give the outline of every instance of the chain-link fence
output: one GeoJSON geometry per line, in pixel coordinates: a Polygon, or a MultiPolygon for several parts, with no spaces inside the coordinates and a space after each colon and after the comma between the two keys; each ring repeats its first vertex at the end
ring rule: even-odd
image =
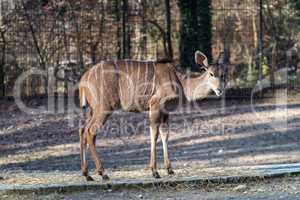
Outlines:
{"type": "MultiPolygon", "coordinates": [[[[135,59],[156,59],[163,58],[166,50],[164,39],[166,23],[164,17],[164,9],[159,1],[148,2],[146,6],[141,3],[129,2],[127,8],[112,1],[97,1],[93,3],[81,2],[72,4],[58,3],[41,3],[37,1],[11,1],[1,0],[1,64],[2,68],[1,74],[5,82],[4,92],[7,96],[12,95],[12,91],[15,80],[23,72],[33,69],[38,69],[57,74],[60,66],[68,66],[68,70],[63,75],[78,78],[86,68],[104,59],[130,58],[135,59]]],[[[290,2],[285,0],[276,0],[264,1],[261,5],[259,0],[246,0],[242,1],[230,0],[223,1],[219,0],[212,0],[212,30],[213,34],[212,43],[213,57],[216,63],[220,57],[228,68],[229,88],[247,88],[252,87],[258,82],[260,66],[264,78],[269,79],[271,85],[276,83],[276,71],[287,67],[293,76],[292,81],[294,85],[298,85],[297,80],[297,68],[299,61],[299,28],[297,20],[298,13],[290,2]]],[[[176,1],[171,1],[171,12],[172,44],[174,51],[174,59],[176,63],[179,59],[180,25],[180,15],[176,1]]],[[[45,93],[47,86],[47,77],[31,76],[26,79],[23,92],[28,96],[45,93]]],[[[64,91],[64,85],[58,78],[55,91],[64,91]]]]}

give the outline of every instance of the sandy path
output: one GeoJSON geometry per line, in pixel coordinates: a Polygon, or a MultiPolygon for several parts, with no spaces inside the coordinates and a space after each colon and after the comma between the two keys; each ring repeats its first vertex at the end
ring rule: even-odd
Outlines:
{"type": "MultiPolygon", "coordinates": [[[[172,114],[170,124],[171,132],[169,148],[174,167],[177,169],[217,167],[274,163],[283,163],[300,162],[300,98],[294,98],[289,101],[287,106],[281,102],[270,100],[256,103],[254,107],[249,102],[227,101],[224,109],[221,101],[207,101],[200,103],[199,108],[195,108],[192,113],[184,114],[177,112],[172,114]]],[[[79,157],[78,133],[76,127],[68,126],[77,123],[79,115],[73,114],[68,115],[62,114],[51,115],[44,113],[40,113],[33,115],[26,114],[15,110],[11,112],[0,112],[0,176],[14,175],[38,172],[43,173],[60,173],[67,174],[73,173],[80,174],[79,157]]],[[[99,132],[97,140],[98,151],[102,158],[105,168],[112,173],[122,173],[122,171],[143,170],[147,167],[149,160],[149,145],[148,122],[146,114],[136,114],[119,112],[111,116],[104,129],[99,132]]],[[[162,148],[159,142],[158,154],[159,163],[162,164],[162,148]]],[[[94,169],[93,163],[89,157],[90,168],[94,169]]]]}

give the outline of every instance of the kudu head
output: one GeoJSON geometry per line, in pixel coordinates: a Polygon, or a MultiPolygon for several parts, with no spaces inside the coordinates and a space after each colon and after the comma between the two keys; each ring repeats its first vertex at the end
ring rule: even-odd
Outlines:
{"type": "Polygon", "coordinates": [[[223,83],[222,85],[223,79],[223,73],[224,75],[222,68],[216,65],[210,65],[209,66],[207,57],[202,52],[198,51],[196,51],[195,54],[195,61],[200,67],[202,69],[205,71],[203,75],[202,73],[201,84],[203,84],[203,81],[206,86],[206,90],[209,91],[214,91],[214,92],[217,96],[221,96],[223,92],[223,83]]]}

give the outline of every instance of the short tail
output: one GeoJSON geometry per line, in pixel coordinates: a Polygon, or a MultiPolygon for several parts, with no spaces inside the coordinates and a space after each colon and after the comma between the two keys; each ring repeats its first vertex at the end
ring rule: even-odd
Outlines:
{"type": "Polygon", "coordinates": [[[84,88],[79,88],[79,99],[80,103],[79,101],[80,110],[81,110],[79,119],[80,133],[83,131],[84,127],[87,114],[88,110],[88,105],[85,92],[84,88]]]}
{"type": "Polygon", "coordinates": [[[87,103],[85,91],[83,88],[80,88],[79,91],[80,104],[80,108],[83,109],[86,107],[87,107],[87,103]]]}

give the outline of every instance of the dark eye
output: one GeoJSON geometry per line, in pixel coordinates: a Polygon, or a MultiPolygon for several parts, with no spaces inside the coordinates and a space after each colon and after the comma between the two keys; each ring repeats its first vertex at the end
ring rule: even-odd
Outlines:
{"type": "Polygon", "coordinates": [[[211,71],[210,74],[209,72],[210,76],[214,76],[214,75],[211,71]]]}

